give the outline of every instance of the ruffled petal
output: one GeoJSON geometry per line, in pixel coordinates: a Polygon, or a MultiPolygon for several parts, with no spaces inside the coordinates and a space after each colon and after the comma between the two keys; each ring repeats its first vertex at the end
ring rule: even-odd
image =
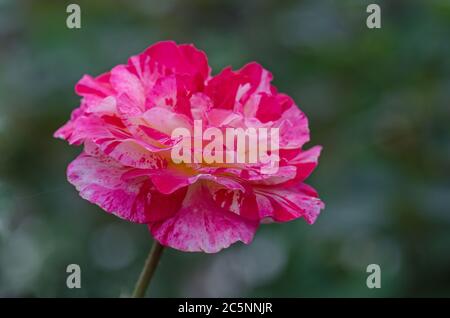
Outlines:
{"type": "Polygon", "coordinates": [[[245,219],[236,214],[221,208],[214,203],[208,190],[201,183],[190,187],[181,208],[173,217],[161,222],[153,222],[149,224],[149,228],[154,238],[162,244],[182,251],[197,252],[215,253],[225,248],[238,241],[241,241],[247,244],[251,242],[258,226],[258,222],[245,219]]]}
{"type": "MultiPolygon", "coordinates": [[[[120,65],[115,67],[111,71],[111,77],[110,82],[116,93],[119,96],[123,94],[127,95],[130,100],[132,101],[131,105],[135,106],[134,114],[145,111],[145,102],[146,98],[144,88],[141,82],[137,76],[128,70],[125,65],[120,65]]],[[[130,112],[132,110],[127,110],[130,112]]]]}
{"type": "Polygon", "coordinates": [[[161,220],[169,217],[176,213],[180,207],[187,189],[176,192],[170,195],[165,195],[156,191],[149,178],[144,177],[141,175],[134,178],[123,178],[123,175],[129,172],[129,168],[123,166],[117,162],[105,156],[101,155],[94,156],[84,152],[73,161],[68,167],[67,173],[68,181],[73,184],[80,193],[81,197],[99,206],[106,211],[131,222],[144,223],[161,220]]]}
{"type": "Polygon", "coordinates": [[[128,62],[128,70],[137,76],[140,80],[146,92],[152,89],[156,82],[159,78],[173,74],[186,76],[190,77],[193,82],[195,82],[195,86],[199,88],[203,87],[204,81],[209,77],[210,71],[206,55],[203,51],[196,49],[193,45],[189,44],[178,45],[172,41],[162,41],[151,46],[141,53],[130,58],[128,62]]]}
{"type": "Polygon", "coordinates": [[[321,146],[315,146],[310,149],[305,151],[300,152],[298,155],[288,162],[289,165],[295,165],[296,169],[296,174],[295,181],[301,181],[306,180],[318,165],[318,161],[322,148],[321,146]]]}
{"type": "Polygon", "coordinates": [[[261,218],[269,218],[279,222],[285,222],[302,217],[310,224],[314,223],[321,210],[324,208],[324,203],[319,199],[316,191],[311,187],[302,183],[289,187],[278,186],[264,187],[255,187],[254,190],[260,213],[261,218]]]}

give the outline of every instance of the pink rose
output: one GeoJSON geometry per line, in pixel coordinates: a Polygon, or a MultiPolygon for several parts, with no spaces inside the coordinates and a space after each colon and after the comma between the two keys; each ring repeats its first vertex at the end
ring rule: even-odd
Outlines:
{"type": "Polygon", "coordinates": [[[74,89],[82,97],[80,107],[74,110],[69,121],[55,133],[55,137],[65,139],[71,144],[84,145],[84,150],[67,168],[68,179],[77,189],[82,197],[99,206],[106,211],[133,222],[146,223],[154,238],[163,245],[184,251],[217,252],[237,241],[250,243],[259,225],[264,221],[286,222],[301,217],[312,224],[324,206],[314,189],[303,182],[317,166],[321,147],[317,146],[303,151],[302,146],[309,141],[308,120],[289,96],[278,92],[271,84],[272,75],[256,63],[249,63],[237,71],[227,68],[215,76],[211,76],[206,55],[193,46],[166,41],[151,46],[142,53],[130,58],[127,64],[114,67],[111,71],[94,78],[87,75],[83,76],[74,89]],[[223,131],[227,128],[243,128],[254,127],[279,128],[279,161],[276,173],[262,173],[262,163],[174,163],[171,152],[184,140],[171,136],[174,130],[180,127],[192,132],[195,121],[201,121],[204,129],[213,127],[223,131]]]}

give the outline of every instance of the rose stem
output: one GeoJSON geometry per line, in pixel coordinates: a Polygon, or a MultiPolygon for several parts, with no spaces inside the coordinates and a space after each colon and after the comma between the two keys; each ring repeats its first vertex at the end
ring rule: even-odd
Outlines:
{"type": "Polygon", "coordinates": [[[144,267],[136,284],[133,294],[133,298],[141,298],[145,296],[145,293],[152,278],[157,266],[163,251],[164,247],[156,240],[155,240],[152,247],[150,252],[146,260],[144,267]]]}

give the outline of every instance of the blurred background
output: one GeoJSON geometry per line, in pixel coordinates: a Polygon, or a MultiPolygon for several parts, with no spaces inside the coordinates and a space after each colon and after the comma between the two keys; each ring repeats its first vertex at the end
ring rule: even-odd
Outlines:
{"type": "Polygon", "coordinates": [[[96,75],[106,71],[159,40],[171,39],[194,44],[207,53],[214,74],[229,64],[235,69],[254,59],[270,70],[280,91],[290,94],[310,119],[311,145],[320,144],[324,147],[319,166],[309,181],[319,192],[327,206],[313,226],[300,221],[262,226],[249,247],[239,243],[217,254],[184,253],[166,249],[148,295],[156,297],[220,296],[225,297],[349,297],[450,296],[450,0],[400,1],[321,0],[299,1],[255,0],[208,1],[204,0],[124,1],[27,1],[0,0],[0,297],[114,297],[130,295],[152,243],[145,225],[135,225],[121,220],[80,198],[65,176],[66,165],[82,150],[52,138],[53,132],[65,122],[79,101],[72,88],[84,73],[96,75]],[[366,6],[373,1],[382,7],[382,29],[366,28],[366,6]],[[72,263],[81,265],[82,289],[66,288],[66,266],[72,263]],[[81,29],[68,29],[66,7],[71,2],[81,5],[81,29]],[[368,289],[366,267],[373,262],[381,267],[381,289],[368,289]]]}

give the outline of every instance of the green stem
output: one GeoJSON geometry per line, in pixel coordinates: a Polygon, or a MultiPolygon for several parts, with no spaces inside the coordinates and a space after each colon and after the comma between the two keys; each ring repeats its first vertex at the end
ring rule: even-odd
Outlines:
{"type": "Polygon", "coordinates": [[[155,240],[151,250],[146,260],[144,267],[136,284],[133,294],[133,298],[140,298],[144,297],[147,289],[155,271],[163,251],[164,247],[156,240],[155,240]]]}

